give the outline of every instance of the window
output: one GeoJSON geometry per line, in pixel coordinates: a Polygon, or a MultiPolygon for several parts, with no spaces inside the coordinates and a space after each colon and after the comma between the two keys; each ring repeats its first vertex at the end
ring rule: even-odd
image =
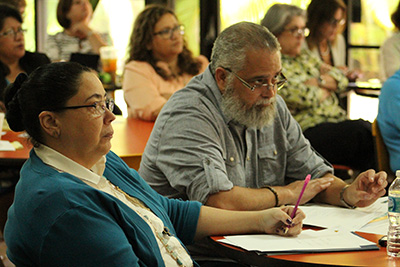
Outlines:
{"type": "Polygon", "coordinates": [[[227,27],[233,24],[237,23],[241,21],[248,21],[258,23],[263,19],[270,6],[277,3],[292,4],[300,7],[306,9],[308,5],[311,0],[288,0],[284,1],[262,0],[249,0],[245,1],[239,0],[220,0],[221,10],[221,31],[227,27]]]}
{"type": "Polygon", "coordinates": [[[34,52],[36,51],[36,45],[35,34],[36,36],[35,27],[35,1],[33,0],[26,0],[27,5],[25,11],[23,19],[24,21],[22,27],[28,31],[24,34],[25,40],[25,49],[29,51],[34,52]]]}
{"type": "Polygon", "coordinates": [[[350,21],[350,27],[348,27],[348,33],[347,37],[348,41],[348,64],[351,69],[361,69],[364,75],[362,79],[364,81],[380,82],[376,79],[380,78],[379,48],[387,37],[388,38],[392,33],[394,27],[390,19],[390,17],[398,5],[398,0],[382,0],[378,1],[368,0],[348,0],[348,21],[350,21]]]}

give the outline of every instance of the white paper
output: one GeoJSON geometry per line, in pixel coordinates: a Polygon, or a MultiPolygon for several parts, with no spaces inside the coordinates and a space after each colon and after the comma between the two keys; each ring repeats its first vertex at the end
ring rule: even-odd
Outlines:
{"type": "Polygon", "coordinates": [[[350,231],[358,230],[376,218],[381,217],[387,214],[387,197],[378,199],[373,205],[363,208],[350,209],[328,205],[314,204],[299,207],[307,215],[303,222],[304,224],[337,230],[340,229],[346,229],[350,231]]]}
{"type": "Polygon", "coordinates": [[[9,141],[5,140],[0,140],[0,151],[15,151],[16,149],[14,147],[9,141]]]}
{"type": "Polygon", "coordinates": [[[376,244],[345,230],[333,230],[327,229],[318,231],[310,230],[304,230],[298,237],[289,237],[274,235],[245,235],[225,236],[225,239],[219,240],[219,242],[226,243],[251,251],[255,251],[269,253],[285,252],[286,253],[317,252],[338,251],[360,250],[371,249],[377,249],[376,244]]]}

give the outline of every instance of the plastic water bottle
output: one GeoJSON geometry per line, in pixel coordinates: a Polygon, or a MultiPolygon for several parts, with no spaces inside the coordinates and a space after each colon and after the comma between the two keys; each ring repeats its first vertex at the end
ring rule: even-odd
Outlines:
{"type": "Polygon", "coordinates": [[[389,188],[388,195],[388,211],[389,225],[387,243],[387,252],[388,256],[395,257],[400,257],[400,170],[396,170],[396,179],[392,183],[389,188]]]}

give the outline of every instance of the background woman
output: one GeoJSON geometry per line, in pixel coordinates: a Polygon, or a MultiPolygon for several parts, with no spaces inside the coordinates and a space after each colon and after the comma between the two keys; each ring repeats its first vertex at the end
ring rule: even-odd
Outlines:
{"type": "Polygon", "coordinates": [[[13,85],[8,87],[6,94],[7,116],[11,130],[19,131],[26,130],[34,145],[29,158],[22,168],[19,182],[16,187],[14,204],[10,207],[4,235],[10,260],[18,266],[190,266],[194,263],[183,245],[209,235],[259,232],[285,235],[286,226],[290,225],[288,235],[296,235],[300,233],[305,215],[299,210],[293,220],[289,217],[294,207],[284,207],[252,212],[241,212],[222,210],[204,206],[199,203],[166,198],[158,194],[132,169],[110,150],[113,134],[112,121],[116,118],[112,113],[113,103],[105,98],[106,93],[99,79],[90,69],[73,62],[57,62],[38,68],[29,78],[21,74],[13,85]]]}
{"type": "Polygon", "coordinates": [[[359,71],[349,71],[346,65],[346,46],[344,36],[340,33],[344,30],[346,19],[346,4],[341,0],[311,0],[311,1],[307,8],[307,26],[310,31],[306,44],[313,53],[321,58],[321,60],[329,65],[337,67],[342,70],[349,80],[354,81],[359,75],[359,71]]]}
{"type": "Polygon", "coordinates": [[[24,72],[29,74],[30,73],[39,66],[50,62],[49,58],[44,54],[38,53],[32,53],[25,50],[24,30],[22,27],[22,19],[21,15],[17,9],[15,9],[8,5],[0,4],[0,110],[4,110],[3,97],[3,93],[4,89],[8,84],[13,82],[19,73],[24,72]]]}
{"type": "Polygon", "coordinates": [[[100,47],[111,44],[110,37],[106,34],[100,34],[94,31],[90,28],[89,23],[92,17],[93,10],[89,0],[59,0],[57,8],[57,19],[59,23],[65,30],[54,35],[48,35],[46,43],[46,52],[52,61],[61,61],[59,60],[69,61],[72,53],[93,54],[99,54],[100,47]]]}
{"type": "Polygon", "coordinates": [[[21,16],[23,16],[25,11],[26,5],[26,0],[0,0],[0,4],[7,4],[11,5],[15,8],[20,12],[21,16]]]}
{"type": "Polygon", "coordinates": [[[165,103],[174,92],[184,87],[192,77],[204,71],[209,61],[203,55],[193,59],[191,51],[189,51],[183,38],[184,28],[179,22],[174,12],[166,7],[158,5],[150,5],[141,12],[136,19],[130,40],[129,51],[129,57],[126,64],[123,82],[124,97],[128,107],[129,116],[151,121],[155,120],[158,114],[165,103]]]}
{"type": "Polygon", "coordinates": [[[370,123],[362,120],[348,120],[345,110],[340,107],[336,93],[346,90],[348,80],[340,70],[324,63],[308,49],[302,49],[306,27],[305,11],[295,6],[282,4],[275,4],[268,10],[261,24],[265,26],[278,38],[281,46],[283,71],[288,79],[287,84],[278,92],[284,99],[293,116],[299,123],[305,136],[316,150],[331,163],[349,166],[357,170],[375,168],[375,155],[370,123]]]}
{"type": "Polygon", "coordinates": [[[393,35],[384,41],[380,49],[381,71],[382,80],[384,81],[394,74],[396,71],[400,69],[400,0],[398,6],[396,10],[391,16],[391,20],[395,27],[395,31],[393,35]]]}

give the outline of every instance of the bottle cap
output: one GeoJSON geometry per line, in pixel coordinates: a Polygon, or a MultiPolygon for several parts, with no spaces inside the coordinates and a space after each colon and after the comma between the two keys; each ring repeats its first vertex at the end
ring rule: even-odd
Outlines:
{"type": "Polygon", "coordinates": [[[397,170],[396,173],[396,177],[400,177],[400,170],[397,170]]]}

